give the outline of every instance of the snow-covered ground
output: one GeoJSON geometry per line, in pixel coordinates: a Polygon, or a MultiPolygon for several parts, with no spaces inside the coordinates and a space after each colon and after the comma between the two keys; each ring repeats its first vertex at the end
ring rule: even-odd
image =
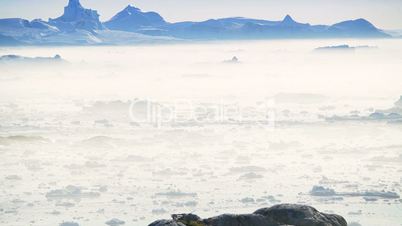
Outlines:
{"type": "Polygon", "coordinates": [[[35,47],[13,48],[0,48],[0,55],[15,54],[30,57],[46,57],[58,54],[69,63],[51,65],[0,62],[0,224],[10,226],[52,226],[61,224],[86,226],[113,225],[146,225],[156,219],[168,218],[171,213],[194,212],[203,217],[226,213],[247,213],[262,207],[285,202],[309,204],[322,211],[338,213],[350,221],[365,226],[402,225],[402,186],[402,122],[400,104],[396,103],[402,94],[402,42],[397,40],[307,40],[295,41],[219,42],[144,46],[39,48],[35,47]],[[314,53],[315,47],[341,45],[378,47],[344,52],[314,53]],[[237,61],[230,60],[236,55],[237,61]]]}

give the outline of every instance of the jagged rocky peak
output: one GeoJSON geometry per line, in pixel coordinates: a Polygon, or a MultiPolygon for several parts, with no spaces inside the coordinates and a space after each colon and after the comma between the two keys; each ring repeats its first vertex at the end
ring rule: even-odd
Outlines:
{"type": "Polygon", "coordinates": [[[99,15],[96,10],[88,9],[84,8],[81,4],[79,0],[69,0],[68,5],[64,9],[64,14],[56,19],[50,19],[49,22],[53,24],[62,30],[69,29],[75,29],[94,30],[98,30],[105,29],[99,19],[99,15]]]}
{"type": "Polygon", "coordinates": [[[99,20],[99,15],[96,10],[89,9],[85,9],[78,0],[69,0],[69,1],[68,5],[64,8],[64,13],[61,17],[57,18],[66,21],[84,20],[87,19],[95,20],[99,20]]]}

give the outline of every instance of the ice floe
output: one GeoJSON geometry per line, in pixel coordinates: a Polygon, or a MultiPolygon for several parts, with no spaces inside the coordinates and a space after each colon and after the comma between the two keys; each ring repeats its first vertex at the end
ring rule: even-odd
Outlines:
{"type": "Polygon", "coordinates": [[[112,219],[107,221],[106,220],[105,224],[111,226],[115,226],[124,225],[125,223],[126,222],[119,219],[115,218],[112,219]]]}
{"type": "Polygon", "coordinates": [[[96,192],[86,191],[82,187],[72,186],[74,185],[69,185],[62,189],[60,189],[52,190],[46,193],[46,198],[51,199],[72,199],[91,198],[95,198],[100,196],[100,193],[96,192]]]}

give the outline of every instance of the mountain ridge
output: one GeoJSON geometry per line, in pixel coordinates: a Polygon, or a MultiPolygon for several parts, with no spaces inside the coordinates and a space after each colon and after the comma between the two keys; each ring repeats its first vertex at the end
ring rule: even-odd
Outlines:
{"type": "Polygon", "coordinates": [[[241,17],[233,17],[213,19],[198,22],[188,21],[172,23],[168,22],[156,12],[144,12],[135,6],[129,5],[105,22],[100,22],[98,11],[86,8],[77,0],[69,0],[62,16],[46,21],[39,19],[30,21],[20,18],[12,18],[0,19],[0,35],[8,37],[10,42],[25,44],[38,45],[54,43],[62,45],[67,44],[89,45],[94,44],[115,44],[130,43],[129,37],[141,37],[144,41],[148,39],[154,42],[158,40],[176,40],[187,39],[191,40],[258,39],[289,39],[312,38],[388,38],[392,36],[377,28],[368,21],[362,18],[344,21],[331,25],[312,25],[308,23],[300,23],[293,19],[290,15],[286,15],[282,20],[274,21],[241,17]]]}

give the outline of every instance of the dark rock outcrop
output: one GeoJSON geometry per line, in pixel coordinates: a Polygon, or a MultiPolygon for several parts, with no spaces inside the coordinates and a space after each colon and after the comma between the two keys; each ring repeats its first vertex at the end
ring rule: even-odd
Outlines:
{"type": "Polygon", "coordinates": [[[341,216],[334,214],[328,214],[322,213],[310,206],[291,204],[281,204],[268,208],[263,208],[258,210],[251,214],[242,214],[238,215],[230,214],[225,214],[210,218],[202,219],[196,215],[192,214],[178,214],[172,215],[172,220],[158,220],[148,226],[284,226],[288,225],[299,226],[347,226],[346,220],[341,216]]]}
{"type": "Polygon", "coordinates": [[[175,220],[160,220],[156,221],[150,224],[149,226],[187,226],[183,224],[184,223],[173,221],[175,220]]]}
{"type": "Polygon", "coordinates": [[[342,217],[338,215],[332,214],[325,214],[320,212],[314,208],[309,206],[290,204],[281,204],[268,208],[258,209],[255,213],[272,219],[276,222],[282,225],[312,226],[347,226],[346,220],[342,217]]]}
{"type": "Polygon", "coordinates": [[[239,215],[225,214],[219,216],[207,219],[206,218],[203,222],[205,226],[280,226],[276,222],[269,218],[262,215],[256,214],[245,214],[239,215]]]}

